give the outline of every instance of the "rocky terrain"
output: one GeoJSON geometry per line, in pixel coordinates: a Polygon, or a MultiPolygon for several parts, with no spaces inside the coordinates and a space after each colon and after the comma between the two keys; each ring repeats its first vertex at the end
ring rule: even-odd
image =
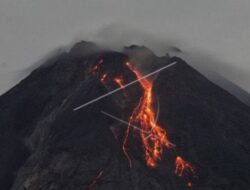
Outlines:
{"type": "Polygon", "coordinates": [[[54,57],[35,70],[24,80],[0,97],[0,189],[5,190],[82,190],[86,189],[115,190],[183,190],[187,189],[208,190],[248,190],[250,186],[250,108],[230,94],[208,80],[180,58],[167,56],[158,57],[150,50],[142,46],[135,46],[127,47],[121,52],[100,49],[97,45],[87,42],[80,42],[69,51],[54,57]],[[180,177],[175,175],[174,160],[174,153],[170,150],[165,150],[162,159],[156,168],[149,168],[145,163],[140,141],[136,134],[130,135],[128,141],[128,149],[133,165],[130,169],[121,147],[126,125],[101,113],[103,111],[110,113],[120,118],[128,118],[143,94],[142,86],[138,83],[127,88],[128,99],[124,98],[125,94],[121,91],[76,111],[72,111],[76,107],[117,88],[110,80],[106,86],[95,76],[91,74],[92,68],[101,60],[105,63],[103,68],[110,76],[123,75],[127,83],[136,79],[134,73],[124,66],[125,62],[132,61],[144,74],[176,61],[176,64],[152,77],[153,83],[153,91],[158,100],[160,108],[158,122],[167,132],[170,139],[178,148],[178,153],[194,166],[195,174],[192,179],[192,187],[187,185],[189,176],[180,177]]]}

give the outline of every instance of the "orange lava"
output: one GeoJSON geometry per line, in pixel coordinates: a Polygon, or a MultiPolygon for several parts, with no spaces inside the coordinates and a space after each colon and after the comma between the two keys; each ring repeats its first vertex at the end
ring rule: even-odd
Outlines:
{"type": "Polygon", "coordinates": [[[176,167],[175,172],[175,174],[181,177],[181,175],[182,177],[185,171],[188,174],[194,174],[194,168],[187,162],[182,158],[179,156],[177,156],[175,162],[176,167]]]}
{"type": "MultiPolygon", "coordinates": [[[[140,135],[143,145],[146,163],[149,167],[154,167],[157,165],[157,161],[161,160],[161,158],[164,148],[173,148],[168,138],[165,130],[163,129],[158,125],[157,124],[155,120],[155,112],[153,106],[152,83],[149,79],[143,79],[139,81],[144,90],[144,93],[138,105],[135,109],[133,113],[130,118],[130,123],[134,123],[140,125],[143,131],[147,131],[150,132],[150,135],[143,132],[140,133],[140,135]]],[[[128,62],[126,64],[130,69],[130,70],[134,72],[138,79],[142,77],[140,73],[128,62]]]]}
{"type": "MultiPolygon", "coordinates": [[[[158,125],[155,120],[155,113],[153,105],[152,82],[147,79],[143,79],[139,81],[144,90],[143,96],[134,110],[132,115],[131,115],[129,123],[139,124],[143,131],[147,131],[151,133],[149,134],[144,132],[140,132],[140,136],[142,141],[144,150],[145,158],[147,165],[152,168],[156,167],[157,161],[161,160],[162,155],[164,148],[174,148],[172,144],[168,139],[166,131],[158,125]]],[[[195,171],[191,164],[190,164],[178,155],[175,162],[175,174],[182,177],[185,172],[187,175],[194,175],[195,171]]],[[[126,64],[134,73],[139,80],[142,76],[128,61],[126,64]]],[[[128,126],[127,133],[123,146],[125,147],[130,126],[128,126]]],[[[191,188],[193,183],[189,182],[188,181],[187,186],[191,188]]],[[[125,153],[128,158],[128,154],[126,151],[125,153]]],[[[127,150],[124,147],[123,150],[127,150]]],[[[131,159],[130,161],[129,161],[131,166],[131,159]]]]}
{"type": "MultiPolygon", "coordinates": [[[[131,168],[132,166],[132,162],[128,153],[126,147],[127,142],[130,129],[130,127],[127,127],[125,134],[125,137],[123,142],[122,149],[129,163],[129,167],[131,168]]],[[[120,88],[124,88],[124,82],[122,77],[121,76],[119,77],[114,78],[114,81],[120,88]]],[[[128,126],[130,126],[131,122],[130,124],[130,121],[128,126]]]]}
{"type": "MultiPolygon", "coordinates": [[[[132,124],[137,126],[142,129],[139,133],[142,142],[145,159],[147,166],[151,168],[155,168],[160,160],[161,160],[164,149],[174,149],[175,151],[175,146],[169,141],[166,130],[157,124],[153,102],[154,100],[152,89],[153,88],[153,84],[151,80],[145,78],[141,79],[142,77],[141,73],[137,69],[132,66],[130,62],[127,62],[126,65],[136,76],[144,92],[138,104],[133,111],[129,119],[128,126],[126,130],[125,135],[123,142],[122,147],[124,154],[128,160],[130,168],[132,167],[132,161],[128,153],[127,146],[128,138],[130,133],[130,129],[132,124]]],[[[175,159],[175,174],[180,177],[184,176],[193,176],[195,173],[193,166],[181,157],[177,155],[175,159]]],[[[112,79],[120,88],[124,88],[125,84],[122,76],[118,76],[112,79]]],[[[104,62],[101,59],[93,69],[93,73],[99,72],[99,66],[104,62]]],[[[107,78],[107,74],[102,74],[101,78],[102,83],[107,78]]],[[[188,181],[187,186],[191,188],[193,185],[191,181],[188,181]]],[[[96,178],[99,179],[102,175],[101,171],[96,178]]],[[[96,179],[94,182],[94,184],[96,183],[96,179]]]]}
{"type": "Polygon", "coordinates": [[[114,77],[114,82],[118,84],[121,88],[124,88],[124,82],[122,78],[123,77],[116,77],[115,79],[114,77]]]}

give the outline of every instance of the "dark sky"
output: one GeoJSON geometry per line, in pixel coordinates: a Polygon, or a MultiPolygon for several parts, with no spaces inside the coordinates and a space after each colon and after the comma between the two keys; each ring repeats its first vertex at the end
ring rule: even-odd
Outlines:
{"type": "Polygon", "coordinates": [[[207,55],[218,61],[218,65],[215,63],[206,66],[250,92],[250,21],[249,0],[0,0],[0,94],[1,94],[17,83],[20,79],[26,75],[25,70],[52,51],[61,46],[66,46],[81,39],[98,41],[115,47],[135,43],[145,44],[152,48],[160,54],[164,53],[168,51],[168,47],[173,45],[178,47],[183,50],[185,54],[193,56],[198,53],[207,55]]]}

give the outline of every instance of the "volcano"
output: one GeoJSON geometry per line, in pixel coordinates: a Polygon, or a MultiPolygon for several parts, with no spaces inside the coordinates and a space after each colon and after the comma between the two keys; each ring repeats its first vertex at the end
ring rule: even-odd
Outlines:
{"type": "Polygon", "coordinates": [[[90,42],[79,42],[69,52],[65,52],[52,58],[36,69],[16,86],[0,97],[0,189],[7,190],[99,190],[183,190],[188,189],[207,190],[211,189],[222,190],[248,190],[250,186],[250,108],[226,91],[211,82],[190,66],[183,60],[177,57],[164,56],[159,57],[146,47],[134,45],[125,48],[120,52],[109,50],[105,50],[90,42]]]}

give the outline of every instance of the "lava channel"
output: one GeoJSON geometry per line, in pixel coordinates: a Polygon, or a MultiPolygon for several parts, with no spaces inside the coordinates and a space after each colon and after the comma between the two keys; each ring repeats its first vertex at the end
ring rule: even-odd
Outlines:
{"type": "MultiPolygon", "coordinates": [[[[145,78],[141,79],[143,77],[139,71],[135,68],[134,68],[130,62],[126,62],[126,66],[134,73],[138,80],[144,91],[143,95],[129,118],[129,123],[126,130],[124,140],[122,146],[123,151],[128,160],[130,168],[132,165],[132,161],[128,153],[127,148],[128,137],[130,133],[131,124],[139,126],[142,129],[139,133],[142,142],[144,154],[146,165],[150,168],[155,168],[160,160],[161,160],[164,149],[173,149],[176,151],[174,145],[169,141],[166,130],[157,124],[157,122],[155,119],[155,112],[153,104],[154,99],[152,89],[154,84],[150,80],[145,78]]],[[[181,157],[176,154],[175,163],[175,174],[180,177],[184,175],[194,175],[195,172],[193,166],[181,157]]],[[[121,88],[125,86],[122,75],[114,78],[113,81],[121,88]]],[[[97,71],[99,65],[103,64],[103,59],[94,67],[94,71],[97,71]]],[[[103,74],[101,78],[102,83],[107,77],[107,74],[103,74]]],[[[192,183],[188,180],[187,185],[188,187],[192,187],[192,183]]]]}

